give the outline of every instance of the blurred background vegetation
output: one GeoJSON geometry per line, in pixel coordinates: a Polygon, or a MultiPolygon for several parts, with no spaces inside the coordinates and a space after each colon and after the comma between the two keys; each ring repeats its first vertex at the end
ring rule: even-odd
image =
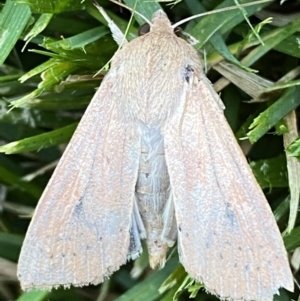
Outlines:
{"type": "MultiPolygon", "coordinates": [[[[205,293],[201,286],[189,279],[178,262],[176,251],[172,252],[165,268],[158,271],[149,270],[146,253],[134,263],[130,262],[124,266],[102,285],[81,288],[59,289],[48,292],[22,292],[16,277],[16,266],[21,245],[34,208],[63,150],[107,69],[103,68],[117,49],[106,23],[91,1],[69,0],[0,0],[0,167],[0,300],[117,300],[121,301],[188,300],[190,295],[197,300],[218,299],[205,293]],[[94,76],[101,69],[100,74],[94,76]]],[[[258,182],[264,190],[284,238],[285,246],[290,253],[296,280],[298,279],[300,235],[299,221],[297,217],[300,190],[299,145],[297,125],[298,107],[300,103],[299,73],[300,41],[300,1],[293,0],[281,1],[277,0],[233,11],[227,11],[194,20],[183,25],[183,30],[199,41],[195,46],[201,55],[205,70],[221,96],[226,106],[225,114],[248,159],[258,182]]],[[[183,0],[173,5],[140,0],[135,8],[149,19],[161,5],[173,22],[201,12],[235,4],[234,0],[183,0]]],[[[108,1],[97,1],[121,29],[126,30],[130,17],[129,12],[108,1]]],[[[138,27],[144,22],[137,16],[128,28],[128,40],[137,36],[138,27]]],[[[280,296],[275,296],[276,300],[297,300],[300,291],[297,286],[294,294],[282,290],[280,296]]],[[[135,0],[125,0],[126,4],[133,7],[135,0]]],[[[239,4],[251,1],[239,0],[239,4]]]]}

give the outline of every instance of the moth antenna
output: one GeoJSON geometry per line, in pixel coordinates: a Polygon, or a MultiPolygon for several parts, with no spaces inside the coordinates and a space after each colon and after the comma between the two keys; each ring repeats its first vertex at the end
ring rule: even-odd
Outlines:
{"type": "Polygon", "coordinates": [[[110,30],[112,34],[112,36],[116,43],[120,46],[126,43],[127,43],[126,34],[124,35],[123,33],[110,17],[107,14],[103,8],[95,1],[92,2],[94,2],[94,6],[98,9],[101,14],[106,21],[110,30]]]}
{"type": "Polygon", "coordinates": [[[145,22],[149,24],[151,26],[152,26],[152,22],[149,20],[143,15],[134,9],[122,3],[115,0],[109,0],[112,2],[120,6],[125,8],[141,17],[141,18],[145,20],[145,22]]]}
{"type": "MultiPolygon", "coordinates": [[[[175,28],[191,20],[204,16],[225,11],[233,10],[238,8],[241,7],[245,7],[254,5],[267,2],[273,2],[273,0],[258,0],[260,1],[255,1],[250,3],[240,4],[238,5],[240,6],[231,6],[207,12],[202,13],[195,15],[192,16],[182,20],[172,25],[172,28],[175,28]]],[[[111,0],[111,1],[115,2],[112,0],[111,0]]]]}

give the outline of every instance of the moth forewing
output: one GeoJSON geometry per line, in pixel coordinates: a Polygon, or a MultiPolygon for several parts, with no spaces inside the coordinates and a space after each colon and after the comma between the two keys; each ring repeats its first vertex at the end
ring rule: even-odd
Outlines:
{"type": "Polygon", "coordinates": [[[282,239],[269,206],[250,169],[216,101],[217,96],[203,74],[195,74],[195,79],[191,85],[190,92],[182,105],[184,111],[166,124],[165,132],[165,144],[167,165],[174,194],[175,211],[178,228],[178,244],[180,260],[187,271],[193,278],[204,283],[207,290],[223,299],[236,300],[271,300],[281,286],[293,291],[293,280],[282,239]],[[184,154],[194,154],[188,157],[184,154]]]}
{"type": "Polygon", "coordinates": [[[22,249],[18,266],[18,275],[23,289],[50,289],[61,285],[67,287],[71,285],[80,286],[100,283],[120,266],[126,262],[130,239],[130,234],[135,186],[139,163],[140,151],[140,138],[132,123],[126,123],[120,118],[117,106],[119,95],[115,92],[114,67],[106,77],[92,100],[40,200],[29,228],[22,249]]]}
{"type": "Polygon", "coordinates": [[[221,101],[204,74],[196,51],[186,42],[175,35],[169,20],[162,10],[153,15],[153,22],[150,32],[126,44],[112,59],[111,68],[93,99],[48,185],[39,203],[26,237],[19,261],[19,277],[24,289],[74,285],[79,286],[101,282],[129,258],[136,258],[140,252],[140,240],[146,237],[151,266],[163,266],[169,246],[173,245],[178,234],[179,258],[188,273],[197,280],[203,282],[207,290],[223,299],[234,300],[271,300],[281,286],[293,291],[293,280],[281,236],[266,200],[247,163],[224,116],[220,105],[221,101]]]}

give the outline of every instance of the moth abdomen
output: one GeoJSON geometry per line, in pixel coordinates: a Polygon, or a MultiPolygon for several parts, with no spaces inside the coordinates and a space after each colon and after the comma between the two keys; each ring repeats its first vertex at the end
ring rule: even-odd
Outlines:
{"type": "Polygon", "coordinates": [[[151,267],[164,266],[166,255],[170,244],[166,242],[162,234],[166,223],[163,215],[170,192],[169,188],[170,184],[166,163],[164,151],[163,138],[159,127],[154,127],[145,125],[141,127],[142,139],[142,150],[140,159],[138,177],[136,187],[136,194],[138,206],[146,231],[147,247],[148,247],[149,257],[151,267]]]}

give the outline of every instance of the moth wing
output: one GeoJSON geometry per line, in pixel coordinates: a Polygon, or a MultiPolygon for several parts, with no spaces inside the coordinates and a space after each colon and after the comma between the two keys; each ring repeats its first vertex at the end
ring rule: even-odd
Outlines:
{"type": "Polygon", "coordinates": [[[273,300],[273,296],[281,286],[293,291],[293,280],[281,236],[269,206],[249,167],[245,158],[227,122],[219,105],[221,101],[204,75],[199,79],[194,77],[186,91],[186,96],[182,98],[180,110],[172,119],[168,121],[165,130],[165,152],[171,185],[174,195],[175,212],[178,231],[178,245],[180,260],[188,273],[195,279],[204,283],[207,290],[223,299],[236,300],[273,300]]]}
{"type": "Polygon", "coordinates": [[[132,124],[124,123],[119,116],[117,105],[120,96],[115,93],[116,84],[110,72],[103,81],[101,86],[91,102],[44,192],[37,207],[26,236],[20,256],[18,268],[18,276],[24,289],[49,289],[62,285],[66,287],[71,285],[80,286],[100,283],[120,266],[126,262],[130,241],[130,231],[132,222],[134,194],[139,162],[140,150],[140,138],[132,124]]]}

